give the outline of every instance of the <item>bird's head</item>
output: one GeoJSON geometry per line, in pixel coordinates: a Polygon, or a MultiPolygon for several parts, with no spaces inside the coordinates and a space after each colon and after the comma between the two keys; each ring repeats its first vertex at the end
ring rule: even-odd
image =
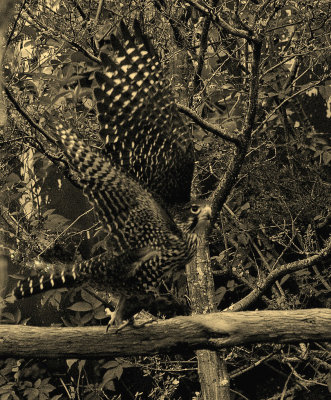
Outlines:
{"type": "Polygon", "coordinates": [[[188,234],[195,234],[199,236],[205,231],[208,226],[210,222],[211,216],[211,208],[207,201],[199,199],[201,200],[194,200],[184,205],[184,206],[180,211],[176,213],[176,217],[174,218],[176,223],[182,231],[188,234]]]}

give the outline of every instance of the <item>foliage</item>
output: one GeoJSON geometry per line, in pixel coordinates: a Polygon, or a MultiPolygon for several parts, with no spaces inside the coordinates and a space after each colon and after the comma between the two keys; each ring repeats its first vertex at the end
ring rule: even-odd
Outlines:
{"type": "MultiPolygon", "coordinates": [[[[207,121],[221,127],[226,134],[236,134],[242,127],[247,108],[251,46],[215,23],[206,28],[206,18],[193,2],[175,1],[105,1],[98,15],[98,1],[34,0],[19,2],[8,38],[4,69],[7,86],[17,103],[9,108],[9,123],[1,138],[1,225],[7,242],[14,247],[13,264],[35,268],[87,258],[103,249],[104,239],[80,190],[63,177],[67,171],[54,136],[53,121],[61,121],[82,134],[87,142],[100,147],[91,86],[93,73],[98,67],[98,45],[123,17],[129,26],[138,17],[152,38],[180,103],[187,104],[207,121]]],[[[222,1],[215,12],[231,25],[238,27],[252,26],[255,34],[263,36],[263,43],[257,116],[251,147],[238,180],[218,217],[209,241],[215,282],[215,302],[219,310],[229,307],[245,297],[254,287],[279,265],[304,258],[319,251],[329,234],[330,198],[328,175],[330,165],[329,120],[326,107],[330,107],[330,5],[328,1],[222,1]]],[[[0,362],[0,399],[118,399],[165,399],[194,398],[199,390],[196,361],[193,353],[186,356],[104,360],[72,360],[51,362],[7,359],[0,362]]],[[[327,399],[327,375],[330,364],[325,343],[308,345],[261,345],[237,347],[227,352],[226,357],[234,392],[250,398],[306,398],[327,399]],[[270,379],[265,386],[266,370],[270,379]]],[[[5,323],[33,323],[50,322],[70,326],[106,324],[106,308],[112,297],[85,287],[52,291],[42,296],[41,319],[9,301],[2,318],[5,323]]],[[[287,309],[330,306],[330,270],[324,262],[311,268],[284,275],[250,308],[287,309]]],[[[206,196],[215,191],[234,154],[232,143],[194,126],[192,130],[198,161],[194,187],[200,195],[206,196]]],[[[179,279],[178,293],[186,297],[186,286],[179,279]]]]}

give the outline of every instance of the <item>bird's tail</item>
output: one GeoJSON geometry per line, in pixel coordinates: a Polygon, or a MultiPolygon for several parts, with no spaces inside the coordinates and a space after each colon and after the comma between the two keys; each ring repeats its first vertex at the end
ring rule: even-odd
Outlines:
{"type": "Polygon", "coordinates": [[[35,271],[36,275],[18,281],[17,285],[13,293],[16,298],[19,299],[27,297],[53,289],[64,287],[71,287],[89,277],[93,277],[94,276],[97,265],[100,272],[100,265],[104,265],[104,255],[103,254],[89,260],[69,265],[65,264],[55,265],[41,264],[35,271]]]}
{"type": "Polygon", "coordinates": [[[19,281],[13,293],[17,300],[53,289],[64,287],[70,287],[85,282],[96,283],[100,288],[111,287],[118,285],[118,281],[123,282],[127,277],[132,278],[143,263],[147,262],[156,257],[160,257],[160,253],[154,250],[149,247],[145,247],[114,256],[108,252],[103,253],[88,260],[70,265],[66,264],[49,265],[45,263],[34,269],[35,275],[19,281]]]}

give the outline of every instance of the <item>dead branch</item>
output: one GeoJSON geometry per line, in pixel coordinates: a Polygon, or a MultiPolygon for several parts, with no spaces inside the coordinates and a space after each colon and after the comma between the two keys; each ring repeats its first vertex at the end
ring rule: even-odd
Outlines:
{"type": "Polygon", "coordinates": [[[15,325],[0,325],[0,356],[47,358],[92,358],[126,356],[171,352],[181,353],[191,349],[216,349],[249,343],[275,342],[280,343],[290,343],[306,341],[331,341],[331,309],[309,309],[304,310],[268,311],[224,312],[175,318],[147,324],[139,328],[127,327],[116,333],[115,327],[106,333],[105,327],[75,327],[71,328],[51,327],[38,327],[15,325]]]}

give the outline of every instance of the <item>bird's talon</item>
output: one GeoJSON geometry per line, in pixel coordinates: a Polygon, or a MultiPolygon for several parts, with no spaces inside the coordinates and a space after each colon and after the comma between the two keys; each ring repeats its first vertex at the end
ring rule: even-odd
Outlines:
{"type": "Polygon", "coordinates": [[[139,322],[139,320],[134,319],[132,327],[133,326],[135,328],[140,328],[145,326],[151,323],[156,322],[159,320],[155,317],[151,317],[147,320],[146,320],[139,322]]]}
{"type": "Polygon", "coordinates": [[[125,328],[126,326],[131,325],[133,326],[132,318],[131,318],[128,320],[124,321],[116,328],[115,333],[117,333],[125,328]]]}

